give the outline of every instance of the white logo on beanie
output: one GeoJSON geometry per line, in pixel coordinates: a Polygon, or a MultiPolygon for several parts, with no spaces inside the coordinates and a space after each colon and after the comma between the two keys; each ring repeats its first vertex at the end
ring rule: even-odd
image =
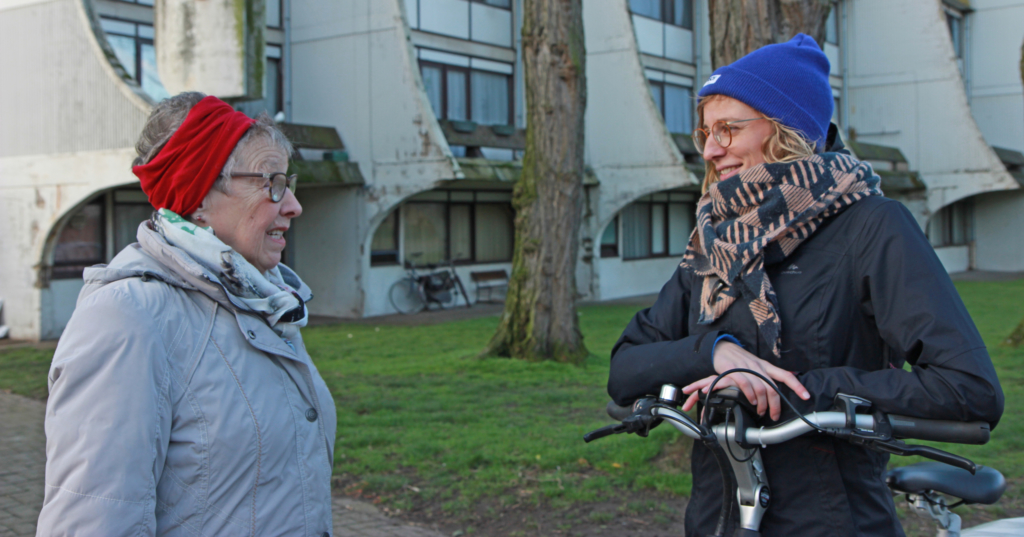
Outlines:
{"type": "Polygon", "coordinates": [[[718,74],[713,74],[715,75],[710,76],[703,86],[705,86],[713,84],[717,82],[717,80],[722,76],[718,74]]]}

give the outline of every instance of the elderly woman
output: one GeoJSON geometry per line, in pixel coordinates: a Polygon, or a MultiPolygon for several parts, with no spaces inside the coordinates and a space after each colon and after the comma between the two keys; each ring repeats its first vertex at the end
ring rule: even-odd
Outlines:
{"type": "MultiPolygon", "coordinates": [[[[935,419],[999,421],[1004,397],[986,349],[958,294],[917,223],[902,204],[882,197],[878,175],[835,145],[826,150],[833,105],[828,61],[813,39],[801,33],[789,42],[764,47],[713,73],[700,92],[695,140],[706,162],[705,191],[697,206],[697,226],[680,266],[664,287],[653,306],[636,314],[613,350],[608,392],[622,406],[669,383],[684,387],[688,411],[719,373],[745,367],[773,379],[802,412],[830,410],[837,392],[864,397],[885,412],[935,419]]],[[[806,435],[785,443],[760,449],[773,498],[760,527],[764,535],[837,536],[903,535],[890,493],[881,478],[889,457],[824,435],[806,435]]],[[[706,446],[695,442],[692,451],[693,493],[684,518],[687,535],[710,535],[716,526],[723,495],[718,464],[706,446]]],[[[781,417],[780,397],[757,376],[738,373],[724,377],[716,387],[737,386],[756,407],[766,425],[781,417]]]]}
{"type": "Polygon", "coordinates": [[[216,98],[188,92],[159,103],[151,113],[137,146],[138,155],[133,170],[157,213],[138,228],[138,242],[122,250],[109,265],[87,269],[77,307],[61,339],[50,370],[46,418],[47,454],[45,499],[38,523],[38,535],[284,535],[323,536],[332,532],[330,490],[336,423],[334,402],[303,344],[300,328],[306,324],[309,290],[291,270],[280,264],[287,228],[303,210],[293,194],[296,177],[285,176],[291,146],[269,118],[250,119],[216,98]]]}

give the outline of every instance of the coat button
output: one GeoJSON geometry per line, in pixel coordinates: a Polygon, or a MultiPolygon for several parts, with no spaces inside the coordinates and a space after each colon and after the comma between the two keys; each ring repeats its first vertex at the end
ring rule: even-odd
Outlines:
{"type": "Polygon", "coordinates": [[[313,408],[309,408],[305,413],[305,417],[309,422],[313,422],[317,419],[318,415],[317,411],[313,408]]]}
{"type": "Polygon", "coordinates": [[[248,329],[247,334],[250,339],[255,339],[256,337],[255,331],[249,330],[248,329]]]}

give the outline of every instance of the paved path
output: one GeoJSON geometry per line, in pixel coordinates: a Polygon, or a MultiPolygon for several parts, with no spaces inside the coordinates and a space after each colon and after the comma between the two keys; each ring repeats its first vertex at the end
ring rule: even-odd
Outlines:
{"type": "MultiPolygon", "coordinates": [[[[45,459],[45,438],[43,424],[45,403],[0,391],[0,537],[34,537],[37,517],[42,503],[45,459]]],[[[442,537],[441,533],[425,528],[405,525],[387,517],[371,504],[337,496],[333,501],[335,537],[442,537]]]]}

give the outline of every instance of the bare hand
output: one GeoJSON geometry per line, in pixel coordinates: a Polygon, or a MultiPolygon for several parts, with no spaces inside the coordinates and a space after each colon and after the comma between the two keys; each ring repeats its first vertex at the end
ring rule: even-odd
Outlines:
{"type": "MultiPolygon", "coordinates": [[[[713,358],[715,371],[719,373],[738,368],[748,369],[755,371],[776,382],[787,386],[803,400],[809,399],[810,395],[794,374],[777,367],[748,352],[738,345],[727,341],[721,341],[716,345],[713,358]]],[[[733,373],[721,379],[715,386],[715,390],[731,386],[734,386],[741,390],[750,403],[757,406],[757,414],[763,416],[767,410],[772,420],[778,420],[782,411],[782,402],[778,393],[765,382],[756,376],[745,373],[733,373]]],[[[702,393],[706,393],[716,376],[710,376],[684,387],[683,392],[689,395],[683,406],[683,411],[688,411],[696,404],[702,393]]]]}

